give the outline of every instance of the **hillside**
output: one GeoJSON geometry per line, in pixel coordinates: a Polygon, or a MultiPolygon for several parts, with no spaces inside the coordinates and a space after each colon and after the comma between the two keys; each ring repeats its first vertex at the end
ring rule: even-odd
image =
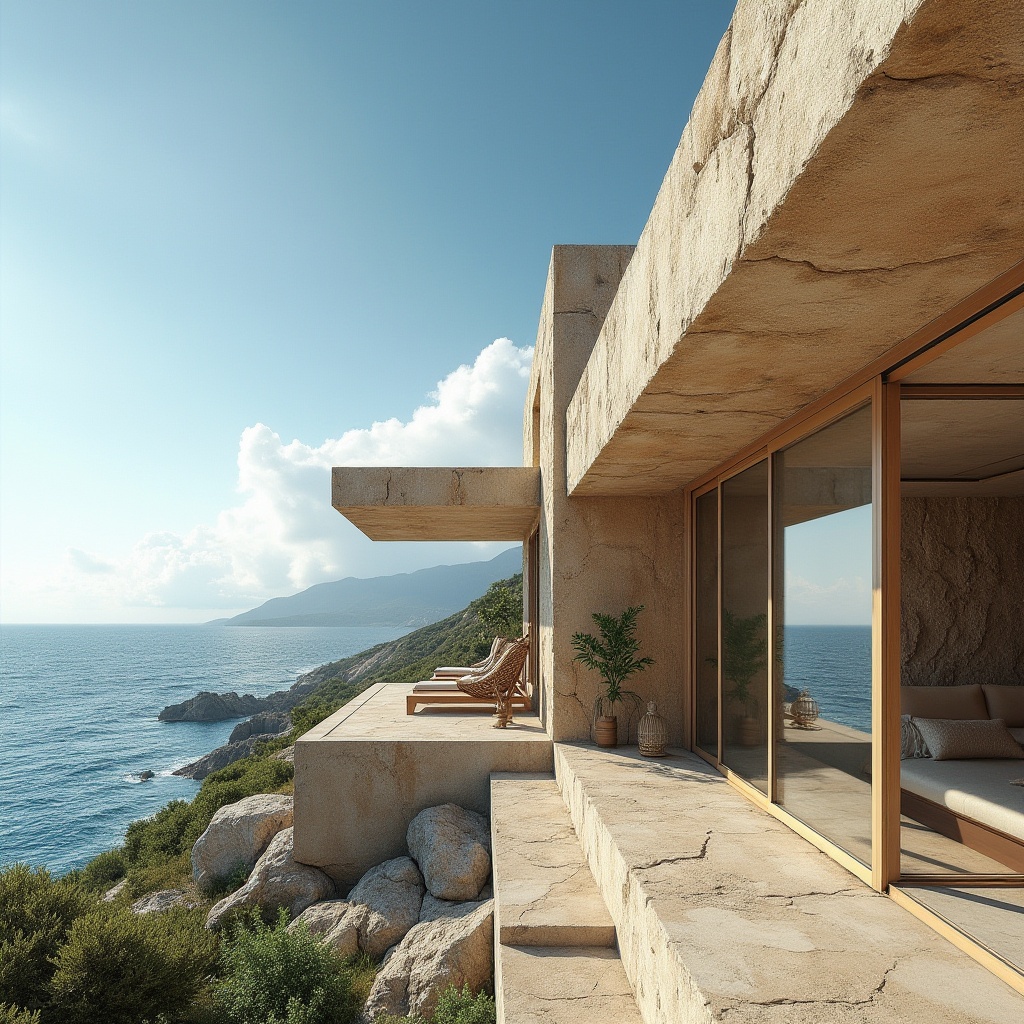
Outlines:
{"type": "Polygon", "coordinates": [[[253,609],[217,623],[230,626],[416,626],[435,622],[462,609],[497,580],[508,578],[522,570],[521,548],[516,546],[487,561],[437,566],[409,573],[363,579],[352,577],[311,587],[292,596],[272,599],[253,609]]]}

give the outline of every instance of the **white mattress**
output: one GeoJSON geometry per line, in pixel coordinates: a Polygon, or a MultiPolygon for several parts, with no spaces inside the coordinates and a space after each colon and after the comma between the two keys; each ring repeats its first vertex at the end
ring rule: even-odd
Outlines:
{"type": "MultiPolygon", "coordinates": [[[[1024,842],[1024,786],[1010,785],[1011,780],[1024,779],[1024,760],[1009,760],[991,759],[936,761],[930,758],[901,760],[901,785],[903,789],[941,805],[959,814],[996,829],[1024,842]]],[[[1013,733],[1020,741],[1022,730],[1014,729],[1013,733]]]]}

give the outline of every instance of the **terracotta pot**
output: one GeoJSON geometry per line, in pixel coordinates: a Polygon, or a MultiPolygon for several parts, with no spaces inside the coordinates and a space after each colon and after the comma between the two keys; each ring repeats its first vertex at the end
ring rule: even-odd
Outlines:
{"type": "Polygon", "coordinates": [[[740,745],[747,747],[757,746],[762,739],[759,721],[755,718],[751,717],[742,717],[739,721],[739,741],[740,745]]]}
{"type": "Polygon", "coordinates": [[[596,743],[600,747],[611,748],[617,746],[617,720],[616,716],[611,716],[603,715],[598,717],[596,721],[595,734],[596,743]]]}

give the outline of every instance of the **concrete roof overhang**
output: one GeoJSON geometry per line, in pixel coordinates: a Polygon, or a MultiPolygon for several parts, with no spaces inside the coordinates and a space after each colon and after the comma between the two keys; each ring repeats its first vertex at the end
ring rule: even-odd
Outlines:
{"type": "Polygon", "coordinates": [[[335,467],[332,472],[332,505],[372,540],[403,541],[441,540],[446,541],[521,541],[527,538],[538,520],[540,503],[540,470],[521,467],[487,467],[465,468],[439,467],[335,467]]]}
{"type": "Polygon", "coordinates": [[[567,472],[570,494],[662,494],[694,480],[868,366],[1020,261],[1024,251],[1024,7],[1020,0],[780,1],[741,0],[705,81],[653,209],[567,411],[567,472]]]}

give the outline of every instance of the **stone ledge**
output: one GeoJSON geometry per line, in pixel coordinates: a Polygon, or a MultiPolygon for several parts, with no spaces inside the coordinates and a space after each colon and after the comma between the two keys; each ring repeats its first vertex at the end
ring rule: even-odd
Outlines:
{"type": "Polygon", "coordinates": [[[883,895],[877,894],[783,825],[745,800],[705,763],[683,750],[655,763],[633,751],[603,752],[589,745],[555,744],[555,775],[589,864],[615,923],[623,965],[646,1024],[738,1024],[822,1024],[877,1024],[924,1020],[931,1024],[1001,1024],[1024,1018],[1024,999],[883,895]]]}
{"type": "Polygon", "coordinates": [[[497,1024],[641,1024],[641,1019],[617,954],[612,949],[601,947],[590,948],[524,947],[501,946],[497,952],[495,985],[498,1008],[497,1024]]]}
{"type": "Polygon", "coordinates": [[[491,776],[491,818],[493,873],[496,908],[497,941],[503,945],[565,947],[615,947],[614,925],[589,869],[553,776],[500,773],[491,776]]]}

